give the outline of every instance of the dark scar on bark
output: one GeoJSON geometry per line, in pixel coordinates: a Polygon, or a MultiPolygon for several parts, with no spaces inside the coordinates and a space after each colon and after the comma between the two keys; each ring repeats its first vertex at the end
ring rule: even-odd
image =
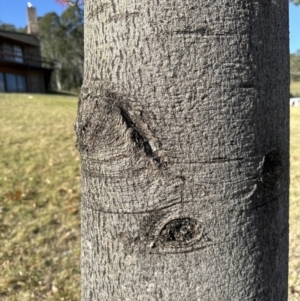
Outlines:
{"type": "Polygon", "coordinates": [[[188,216],[176,217],[169,219],[167,218],[169,210],[158,211],[147,216],[145,216],[139,232],[143,238],[141,240],[144,244],[145,250],[151,254],[169,254],[190,253],[207,247],[213,243],[211,238],[205,232],[205,228],[202,222],[188,216]]]}
{"type": "Polygon", "coordinates": [[[161,148],[160,143],[153,136],[143,118],[147,118],[145,113],[132,107],[130,101],[126,95],[119,94],[113,90],[103,86],[102,83],[96,90],[91,92],[89,89],[82,89],[82,90],[79,102],[85,101],[85,106],[79,106],[78,114],[76,119],[75,128],[77,135],[77,139],[76,146],[80,152],[87,152],[96,148],[98,142],[97,135],[107,129],[107,122],[103,122],[102,117],[105,116],[106,120],[110,120],[110,114],[112,119],[119,115],[124,125],[129,129],[131,141],[135,150],[141,150],[143,154],[153,162],[156,167],[162,171],[167,169],[168,165],[165,154],[161,148]]]}
{"type": "Polygon", "coordinates": [[[269,185],[274,185],[280,177],[280,176],[282,172],[282,162],[280,153],[276,150],[270,152],[265,156],[262,169],[262,179],[264,184],[269,185]]]}
{"type": "Polygon", "coordinates": [[[193,246],[196,243],[200,241],[203,237],[203,225],[198,221],[192,218],[186,217],[181,218],[177,218],[170,221],[165,224],[160,231],[151,247],[152,249],[159,248],[163,252],[167,249],[171,248],[177,253],[184,252],[186,248],[193,246]]]}
{"type": "Polygon", "coordinates": [[[119,106],[121,116],[128,129],[131,129],[131,139],[134,144],[137,148],[142,149],[147,157],[151,157],[154,163],[160,168],[166,168],[166,163],[161,161],[160,157],[156,155],[151,146],[147,138],[137,126],[130,117],[126,110],[123,107],[119,106]]]}
{"type": "Polygon", "coordinates": [[[159,235],[161,240],[168,243],[178,242],[179,243],[185,243],[191,241],[198,234],[197,227],[198,223],[195,219],[187,218],[180,218],[169,221],[161,230],[159,235]]]}

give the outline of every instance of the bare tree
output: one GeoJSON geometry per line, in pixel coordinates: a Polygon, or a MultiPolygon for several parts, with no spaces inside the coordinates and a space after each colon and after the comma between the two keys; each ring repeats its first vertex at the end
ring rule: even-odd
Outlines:
{"type": "Polygon", "coordinates": [[[77,144],[82,160],[82,300],[88,301],[164,301],[261,300],[280,301],[287,300],[289,143],[289,59],[288,36],[288,2],[284,0],[214,0],[164,0],[98,1],[86,0],[85,5],[85,78],[81,93],[77,120],[75,126],[78,138],[77,144]]]}

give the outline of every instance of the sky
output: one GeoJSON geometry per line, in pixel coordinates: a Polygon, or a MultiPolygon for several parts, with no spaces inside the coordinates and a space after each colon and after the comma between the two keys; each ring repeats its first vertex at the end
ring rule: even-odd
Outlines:
{"type": "MultiPolygon", "coordinates": [[[[0,0],[0,22],[13,24],[17,27],[25,27],[27,23],[26,10],[28,0],[0,0]]],[[[289,5],[290,11],[290,52],[294,53],[298,50],[300,50],[300,5],[296,6],[290,3],[289,5]]],[[[37,15],[42,16],[49,12],[55,11],[59,15],[63,12],[64,8],[53,0],[31,0],[32,4],[37,8],[37,15]]]]}
{"type": "Polygon", "coordinates": [[[9,23],[14,25],[17,27],[25,27],[27,24],[27,12],[26,14],[27,2],[31,2],[35,8],[36,6],[37,14],[38,16],[42,16],[50,12],[55,12],[60,15],[65,8],[54,0],[0,0],[0,22],[5,23],[9,23]]]}

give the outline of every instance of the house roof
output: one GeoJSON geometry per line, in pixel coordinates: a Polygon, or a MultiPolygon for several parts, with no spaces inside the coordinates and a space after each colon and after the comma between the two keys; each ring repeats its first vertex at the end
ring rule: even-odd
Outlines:
{"type": "Polygon", "coordinates": [[[20,42],[34,46],[38,46],[40,45],[39,40],[36,36],[29,34],[16,32],[0,30],[0,38],[3,37],[7,38],[11,40],[20,42]]]}

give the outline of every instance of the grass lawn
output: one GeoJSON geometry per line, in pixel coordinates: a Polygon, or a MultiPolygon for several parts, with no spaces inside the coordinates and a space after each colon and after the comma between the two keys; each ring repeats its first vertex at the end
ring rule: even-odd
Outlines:
{"type": "Polygon", "coordinates": [[[290,91],[294,98],[295,97],[300,97],[300,82],[292,82],[290,85],[290,91]]]}
{"type": "Polygon", "coordinates": [[[300,107],[291,107],[291,120],[290,124],[291,128],[290,149],[290,169],[291,167],[290,176],[290,236],[289,271],[289,301],[300,301],[300,107]]]}
{"type": "MultiPolygon", "coordinates": [[[[75,147],[75,135],[73,128],[77,107],[77,98],[48,95],[32,95],[0,94],[0,236],[0,301],[30,301],[35,300],[58,301],[80,301],[80,242],[79,189],[80,167],[79,156],[75,147]]],[[[290,252],[289,301],[300,301],[300,112],[300,108],[291,108],[291,172],[290,203],[290,252]]]]}
{"type": "Polygon", "coordinates": [[[80,300],[80,266],[79,257],[80,251],[79,196],[80,160],[75,146],[75,135],[73,127],[77,109],[77,97],[66,97],[46,95],[29,95],[0,94],[0,237],[0,301],[50,300],[57,301],[63,300],[67,301],[80,300]]]}

